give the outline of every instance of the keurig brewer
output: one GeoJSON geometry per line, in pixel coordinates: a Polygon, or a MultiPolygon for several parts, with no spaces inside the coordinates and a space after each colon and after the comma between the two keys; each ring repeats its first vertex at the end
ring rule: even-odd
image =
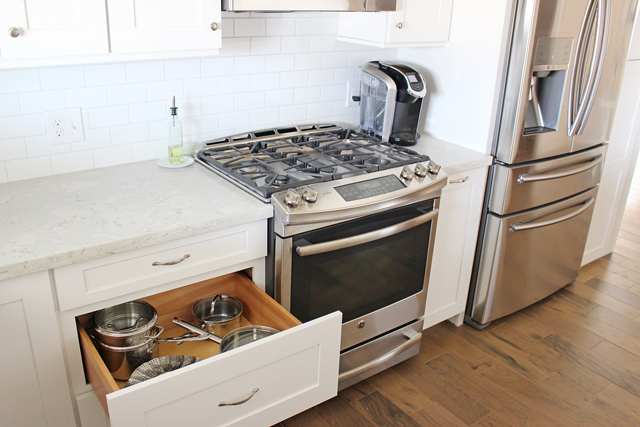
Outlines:
{"type": "Polygon", "coordinates": [[[360,129],[378,137],[385,141],[404,146],[414,145],[420,137],[417,128],[423,99],[426,94],[426,89],[421,75],[415,70],[407,65],[375,61],[371,61],[361,67],[360,102],[360,129]]]}

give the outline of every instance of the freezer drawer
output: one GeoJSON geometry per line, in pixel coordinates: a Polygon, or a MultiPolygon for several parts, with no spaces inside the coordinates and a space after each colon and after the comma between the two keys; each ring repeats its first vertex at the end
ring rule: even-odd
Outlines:
{"type": "Polygon", "coordinates": [[[92,313],[77,317],[78,331],[87,377],[110,419],[111,426],[177,426],[182,425],[223,426],[269,426],[334,396],[337,392],[341,312],[335,312],[318,319],[302,324],[243,275],[234,273],[143,298],[158,311],[158,324],[166,329],[161,337],[179,336],[185,330],[172,324],[171,319],[176,316],[194,323],[191,311],[192,302],[206,295],[222,294],[234,296],[244,304],[242,324],[256,324],[274,327],[282,332],[251,344],[220,354],[218,345],[210,341],[160,344],[159,355],[184,354],[200,357],[202,361],[129,387],[113,378],[84,327],[90,320],[92,313]]]}
{"type": "Polygon", "coordinates": [[[489,207],[490,211],[499,215],[506,215],[551,203],[581,192],[598,185],[600,181],[607,145],[601,145],[595,148],[577,153],[549,160],[513,166],[501,164],[494,165],[494,173],[489,207]]]}
{"type": "Polygon", "coordinates": [[[588,191],[552,205],[523,213],[503,217],[492,214],[488,215],[486,228],[475,291],[473,298],[470,316],[476,323],[483,324],[512,313],[539,301],[575,280],[578,274],[584,250],[597,192],[597,187],[588,191]]]}

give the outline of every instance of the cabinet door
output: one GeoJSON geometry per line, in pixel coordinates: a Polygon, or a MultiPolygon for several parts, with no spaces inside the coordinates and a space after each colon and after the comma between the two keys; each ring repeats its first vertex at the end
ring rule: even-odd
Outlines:
{"type": "Polygon", "coordinates": [[[221,44],[221,32],[220,27],[221,11],[220,0],[107,0],[108,8],[111,48],[112,53],[152,52],[165,51],[207,49],[218,49],[221,44]]]}
{"type": "Polygon", "coordinates": [[[487,168],[480,168],[467,172],[449,176],[447,185],[444,189],[440,203],[433,257],[428,289],[424,323],[424,327],[427,328],[447,319],[458,316],[454,321],[458,325],[462,323],[468,292],[475,251],[483,200],[487,168]]]}
{"type": "Polygon", "coordinates": [[[0,15],[0,51],[3,59],[38,57],[47,57],[88,54],[108,53],[108,40],[105,4],[104,0],[3,0],[0,15]]]}
{"type": "Polygon", "coordinates": [[[0,282],[0,334],[4,343],[0,348],[0,385],[0,425],[15,426],[59,426],[75,424],[70,392],[62,354],[62,347],[49,279],[47,272],[43,272],[0,282]]]}
{"type": "Polygon", "coordinates": [[[388,29],[388,40],[391,44],[404,43],[429,42],[446,42],[449,37],[449,32],[453,0],[398,0],[398,11],[391,14],[391,22],[388,29]]]}

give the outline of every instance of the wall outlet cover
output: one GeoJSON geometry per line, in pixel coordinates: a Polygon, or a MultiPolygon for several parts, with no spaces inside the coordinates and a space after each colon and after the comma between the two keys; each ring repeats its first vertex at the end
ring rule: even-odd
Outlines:
{"type": "Polygon", "coordinates": [[[69,109],[55,110],[44,112],[48,138],[52,144],[58,144],[84,141],[84,131],[82,117],[82,113],[80,108],[67,108],[69,109]]]}

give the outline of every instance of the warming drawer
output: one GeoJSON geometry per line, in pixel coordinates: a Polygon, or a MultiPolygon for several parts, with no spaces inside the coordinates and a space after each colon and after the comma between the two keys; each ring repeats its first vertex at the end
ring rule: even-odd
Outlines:
{"type": "Polygon", "coordinates": [[[193,302],[204,296],[219,294],[231,295],[244,303],[243,323],[274,327],[282,332],[248,345],[221,354],[213,341],[187,342],[182,344],[160,343],[159,355],[174,354],[187,354],[204,358],[200,362],[124,389],[124,383],[114,380],[84,328],[91,318],[92,312],[76,318],[87,378],[110,418],[111,426],[155,426],[200,425],[269,426],[311,407],[336,395],[337,389],[341,319],[341,312],[335,312],[321,318],[302,324],[241,273],[234,273],[143,298],[158,311],[158,325],[165,327],[162,337],[179,336],[186,331],[170,322],[177,316],[194,323],[191,308],[193,302]],[[243,402],[235,405],[220,406],[221,402],[234,403],[243,402]]]}

